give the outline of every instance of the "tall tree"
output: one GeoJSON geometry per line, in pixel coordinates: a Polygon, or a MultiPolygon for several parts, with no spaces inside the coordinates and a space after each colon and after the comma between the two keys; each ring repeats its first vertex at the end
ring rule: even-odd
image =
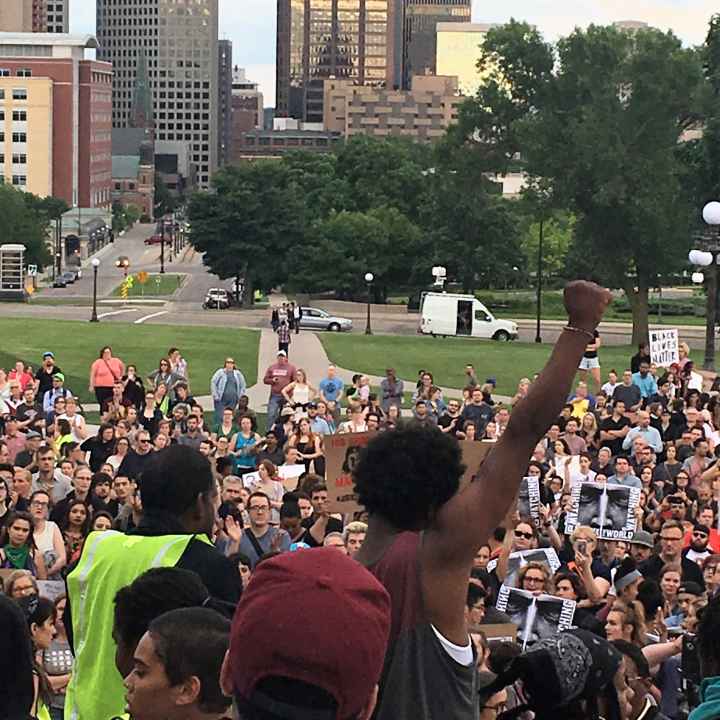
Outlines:
{"type": "Polygon", "coordinates": [[[465,141],[473,140],[487,153],[500,148],[508,163],[520,154],[530,176],[551,181],[555,199],[577,215],[576,240],[583,252],[602,259],[595,269],[605,283],[624,289],[633,309],[633,342],[648,336],[648,294],[657,274],[681,263],[689,245],[688,218],[690,212],[677,179],[681,170],[676,150],[679,139],[692,119],[690,112],[701,75],[697,54],[683,47],[674,35],[649,28],[631,32],[609,27],[591,26],[560,40],[553,50],[542,43],[536,31],[524,24],[516,23],[489,33],[484,45],[493,80],[464,111],[463,124],[465,141]]]}
{"type": "Polygon", "coordinates": [[[204,253],[204,264],[222,279],[241,277],[245,278],[245,296],[251,304],[255,287],[267,291],[286,280],[293,271],[293,264],[297,258],[291,250],[301,247],[303,235],[304,208],[301,195],[286,166],[274,161],[263,161],[224,169],[213,177],[214,193],[196,193],[191,199],[189,208],[190,242],[199,252],[204,253]]]}
{"type": "Polygon", "coordinates": [[[25,246],[25,260],[27,264],[36,264],[41,269],[52,262],[52,255],[48,248],[48,217],[40,210],[37,197],[17,190],[8,185],[0,184],[0,218],[2,218],[2,229],[0,233],[0,244],[21,244],[25,246]]]}

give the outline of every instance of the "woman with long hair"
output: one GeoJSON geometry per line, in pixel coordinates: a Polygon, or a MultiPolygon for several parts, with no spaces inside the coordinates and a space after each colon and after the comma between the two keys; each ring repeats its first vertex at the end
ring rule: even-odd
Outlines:
{"type": "Polygon", "coordinates": [[[138,416],[138,421],[143,428],[153,437],[158,433],[159,425],[163,418],[163,413],[156,405],[156,393],[153,389],[149,389],[144,395],[144,401],[142,409],[138,416]]]}
{"type": "Polygon", "coordinates": [[[517,583],[516,587],[530,592],[535,595],[548,594],[553,594],[554,590],[554,585],[552,576],[549,567],[544,563],[533,561],[528,563],[519,570],[517,578],[517,583]]]}
{"type": "Polygon", "coordinates": [[[47,571],[47,577],[52,580],[60,579],[60,574],[67,564],[67,557],[64,540],[57,524],[48,518],[50,500],[49,496],[45,491],[39,490],[32,494],[30,500],[30,513],[33,519],[33,534],[35,543],[39,552],[43,557],[47,571]]]}
{"type": "Polygon", "coordinates": [[[97,472],[101,466],[114,451],[115,443],[115,430],[113,425],[105,423],[101,424],[96,435],[85,440],[81,446],[81,450],[90,453],[88,464],[93,472],[97,472]]]}
{"type": "Polygon", "coordinates": [[[637,601],[629,602],[615,601],[608,614],[605,628],[608,641],[623,640],[630,642],[639,647],[644,647],[646,643],[646,633],[644,613],[641,603],[637,601]]]}
{"type": "Polygon", "coordinates": [[[322,450],[322,441],[321,436],[312,432],[310,422],[307,418],[303,418],[299,421],[297,429],[294,434],[289,438],[288,447],[294,447],[298,450],[299,456],[306,468],[306,472],[310,472],[311,463],[314,463],[314,472],[323,477],[325,473],[325,460],[322,450]]]}
{"type": "Polygon", "coordinates": [[[11,516],[13,508],[13,501],[11,496],[9,483],[4,478],[0,477],[0,532],[6,525],[7,521],[11,516]]]}
{"type": "Polygon", "coordinates": [[[233,437],[231,445],[235,457],[234,474],[241,475],[245,473],[255,471],[257,464],[257,449],[261,439],[258,433],[252,431],[252,420],[247,416],[243,416],[240,420],[240,431],[233,437]]]}
{"type": "Polygon", "coordinates": [[[79,558],[82,547],[85,540],[90,531],[92,517],[92,513],[85,501],[75,500],[68,504],[67,510],[59,524],[64,540],[69,565],[79,558]]]}
{"type": "Polygon", "coordinates": [[[284,487],[277,472],[277,467],[269,460],[266,459],[261,461],[258,467],[258,473],[260,480],[253,486],[253,491],[262,491],[267,495],[270,501],[271,510],[270,519],[270,525],[280,525],[280,518],[279,511],[282,506],[283,497],[285,492],[284,487]]]}
{"type": "Polygon", "coordinates": [[[74,659],[69,643],[63,619],[67,599],[64,594],[54,599],[55,615],[55,629],[56,633],[48,648],[42,651],[42,665],[47,675],[52,695],[49,708],[52,720],[64,720],[65,692],[70,680],[74,659]]]}
{"type": "Polygon", "coordinates": [[[120,466],[130,450],[130,442],[128,437],[121,437],[116,440],[113,454],[108,457],[106,461],[108,463],[112,466],[115,475],[116,474],[120,466]]]}
{"type": "Polygon", "coordinates": [[[56,616],[56,610],[54,604],[48,599],[35,596],[20,599],[19,604],[25,615],[29,630],[35,656],[33,669],[34,679],[34,700],[31,712],[31,717],[41,720],[51,720],[51,715],[49,710],[52,700],[52,689],[46,673],[42,663],[42,653],[49,649],[56,634],[55,624],[56,616]]]}
{"type": "Polygon", "coordinates": [[[99,357],[92,364],[90,369],[89,386],[90,392],[94,392],[101,411],[103,411],[105,403],[112,398],[112,389],[114,384],[120,382],[124,374],[124,365],[120,359],[112,355],[112,350],[110,346],[104,346],[99,353],[99,357]]]}
{"type": "Polygon", "coordinates": [[[43,580],[47,578],[45,563],[42,554],[36,548],[33,533],[33,517],[27,512],[14,512],[9,519],[3,534],[2,547],[0,551],[0,568],[5,569],[26,570],[30,572],[38,579],[43,580]]]}
{"type": "Polygon", "coordinates": [[[289,383],[282,391],[283,398],[296,409],[300,409],[304,411],[309,403],[318,395],[318,390],[308,383],[306,372],[301,368],[297,368],[293,382],[289,383]]]}
{"type": "Polygon", "coordinates": [[[174,389],[175,384],[183,380],[183,378],[173,372],[168,358],[164,357],[159,360],[158,369],[149,374],[147,378],[151,383],[153,387],[157,389],[159,385],[164,384],[168,390],[174,389]]]}
{"type": "Polygon", "coordinates": [[[129,402],[134,406],[139,409],[143,407],[145,395],[145,390],[142,378],[138,375],[136,365],[132,364],[127,365],[126,372],[121,379],[124,387],[123,392],[123,399],[129,402]]]}
{"type": "Polygon", "coordinates": [[[154,409],[160,412],[163,417],[167,417],[169,412],[169,404],[170,400],[168,392],[168,384],[161,382],[155,387],[154,400],[154,409]]]}
{"type": "MultiPolygon", "coordinates": [[[[682,468],[682,464],[677,458],[677,448],[673,442],[667,442],[665,445],[665,460],[656,466],[653,472],[653,482],[662,482],[668,485],[674,483],[675,479],[682,468]]],[[[656,499],[660,500],[663,498],[659,497],[656,499]]]]}
{"type": "Polygon", "coordinates": [[[585,440],[588,451],[595,455],[600,445],[600,437],[598,424],[596,415],[592,412],[588,412],[583,415],[580,425],[580,429],[578,435],[585,440]]]}

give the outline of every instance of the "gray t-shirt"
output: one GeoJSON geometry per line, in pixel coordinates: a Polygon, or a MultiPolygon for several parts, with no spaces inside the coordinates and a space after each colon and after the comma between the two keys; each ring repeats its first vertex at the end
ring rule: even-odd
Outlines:
{"type": "Polygon", "coordinates": [[[248,536],[252,531],[250,528],[246,528],[243,533],[239,546],[239,552],[247,556],[251,562],[251,568],[254,568],[262,555],[271,551],[272,541],[279,532],[282,536],[279,545],[277,549],[282,552],[289,550],[291,542],[288,533],[276,527],[269,527],[266,533],[259,537],[255,536],[255,538],[262,551],[261,555],[258,553],[248,536]]]}

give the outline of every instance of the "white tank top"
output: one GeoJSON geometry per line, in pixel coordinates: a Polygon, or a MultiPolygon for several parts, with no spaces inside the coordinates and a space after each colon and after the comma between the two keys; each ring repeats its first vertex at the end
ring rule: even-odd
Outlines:
{"type": "Polygon", "coordinates": [[[36,530],[34,533],[34,539],[38,550],[42,553],[54,549],[53,541],[54,529],[58,526],[52,521],[46,521],[44,530],[39,534],[36,530]]]}
{"type": "Polygon", "coordinates": [[[308,385],[304,386],[296,385],[293,389],[293,402],[301,404],[307,404],[309,401],[310,393],[310,389],[308,385]]]}

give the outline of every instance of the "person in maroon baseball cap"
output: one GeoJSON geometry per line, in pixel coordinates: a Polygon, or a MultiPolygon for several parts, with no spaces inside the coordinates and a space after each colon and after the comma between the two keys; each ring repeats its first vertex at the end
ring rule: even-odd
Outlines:
{"type": "Polygon", "coordinates": [[[385,656],[390,626],[390,598],[383,586],[362,566],[333,547],[287,553],[264,560],[258,564],[237,608],[232,624],[230,645],[221,670],[221,685],[226,695],[234,697],[241,720],[368,720],[375,709],[379,682],[385,656]]]}
{"type": "Polygon", "coordinates": [[[506,429],[477,472],[473,482],[460,491],[460,481],[464,472],[458,441],[434,428],[408,427],[379,434],[368,443],[353,471],[358,501],[369,513],[368,534],[356,559],[368,568],[389,591],[393,607],[390,640],[375,720],[470,720],[477,716],[477,672],[465,617],[468,578],[476,554],[510,509],[535,446],[561,412],[579,362],[611,297],[609,292],[592,283],[574,282],[565,287],[565,303],[569,319],[545,368],[522,400],[516,403],[506,429]]]}

